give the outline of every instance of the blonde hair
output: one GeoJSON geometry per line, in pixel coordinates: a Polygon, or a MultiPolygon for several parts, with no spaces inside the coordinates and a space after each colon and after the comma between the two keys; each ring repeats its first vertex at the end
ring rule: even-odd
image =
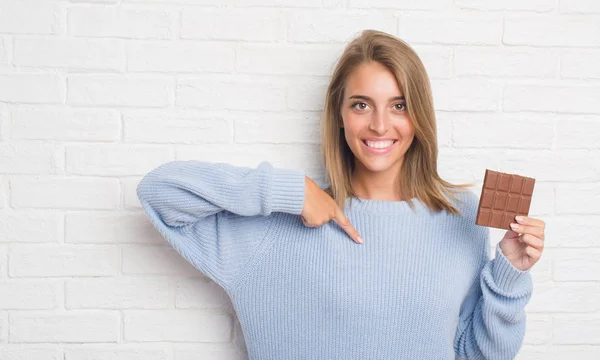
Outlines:
{"type": "Polygon", "coordinates": [[[436,211],[446,210],[453,214],[462,213],[445,196],[458,200],[452,192],[474,185],[472,184],[452,184],[440,178],[437,168],[438,151],[436,122],[430,83],[424,66],[415,51],[404,41],[384,32],[373,30],[364,30],[361,34],[351,41],[344,50],[334,70],[326,95],[324,111],[321,124],[321,152],[327,177],[332,185],[325,190],[343,209],[347,196],[356,196],[351,186],[351,175],[354,170],[354,156],[344,137],[341,113],[345,83],[348,76],[357,66],[365,62],[377,62],[385,66],[395,77],[407,103],[407,114],[415,130],[414,140],[404,156],[400,178],[400,192],[413,209],[412,199],[417,198],[430,209],[436,211]]]}

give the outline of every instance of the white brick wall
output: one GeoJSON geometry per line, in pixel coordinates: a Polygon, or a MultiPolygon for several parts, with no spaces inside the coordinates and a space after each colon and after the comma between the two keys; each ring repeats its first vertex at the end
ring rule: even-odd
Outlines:
{"type": "MultiPolygon", "coordinates": [[[[528,326],[525,343],[517,359],[592,360],[600,359],[600,85],[600,3],[596,0],[309,0],[0,0],[0,360],[139,360],[246,359],[243,335],[225,291],[197,272],[169,247],[142,214],[134,189],[143,174],[159,164],[176,159],[195,159],[253,166],[265,159],[278,166],[303,169],[318,182],[323,178],[318,146],[318,123],[329,75],[345,43],[361,29],[374,28],[392,33],[410,42],[421,56],[431,76],[438,119],[441,174],[450,181],[481,183],[486,168],[532,176],[537,179],[531,214],[547,222],[547,248],[541,261],[534,267],[535,291],[528,308],[528,326]]],[[[492,230],[494,245],[504,232],[492,230]]]]}

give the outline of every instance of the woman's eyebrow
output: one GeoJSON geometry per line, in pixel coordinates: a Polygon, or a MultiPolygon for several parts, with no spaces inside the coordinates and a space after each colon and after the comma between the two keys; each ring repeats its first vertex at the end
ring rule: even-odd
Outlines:
{"type": "MultiPolygon", "coordinates": [[[[370,97],[363,95],[353,95],[348,98],[350,99],[360,99],[370,101],[372,102],[372,100],[370,97]]],[[[403,96],[398,96],[394,97],[392,97],[388,100],[390,101],[403,100],[405,100],[405,97],[403,96]]]]}

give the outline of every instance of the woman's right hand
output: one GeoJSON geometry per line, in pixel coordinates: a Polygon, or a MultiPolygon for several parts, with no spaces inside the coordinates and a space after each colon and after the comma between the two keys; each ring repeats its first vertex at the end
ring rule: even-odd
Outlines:
{"type": "Polygon", "coordinates": [[[305,180],[305,195],[304,204],[301,215],[302,222],[308,227],[320,227],[333,219],[356,243],[363,243],[362,239],[356,230],[345,216],[343,212],[333,198],[323,190],[310,178],[306,175],[305,180]]]}

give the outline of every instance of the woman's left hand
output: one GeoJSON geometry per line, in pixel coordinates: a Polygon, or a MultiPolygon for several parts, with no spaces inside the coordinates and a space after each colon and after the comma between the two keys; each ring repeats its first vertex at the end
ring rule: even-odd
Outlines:
{"type": "Polygon", "coordinates": [[[503,253],[513,266],[520,270],[528,270],[540,259],[544,246],[544,241],[545,223],[541,220],[529,217],[523,217],[517,216],[517,223],[511,224],[512,231],[508,230],[501,241],[499,245],[503,253]]]}

